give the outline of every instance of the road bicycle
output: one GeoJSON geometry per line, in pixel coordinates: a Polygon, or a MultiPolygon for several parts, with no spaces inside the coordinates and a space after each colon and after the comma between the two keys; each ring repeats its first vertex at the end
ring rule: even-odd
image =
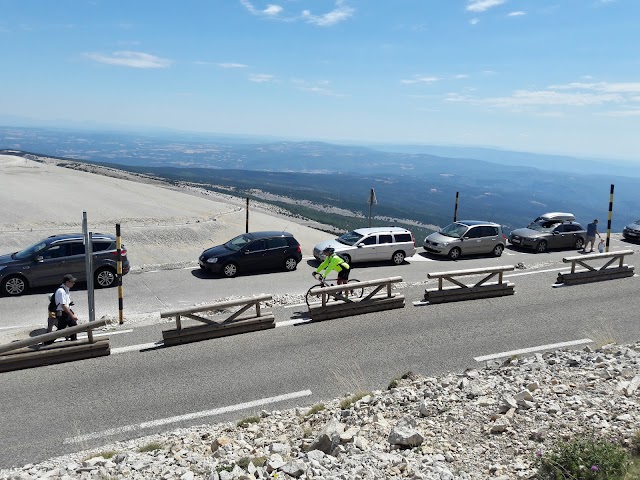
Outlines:
{"type": "MultiPolygon", "coordinates": [[[[357,287],[349,286],[349,284],[360,282],[358,279],[349,279],[345,287],[347,293],[345,296],[344,291],[341,292],[327,293],[336,300],[345,301],[352,301],[348,298],[361,298],[364,293],[364,287],[357,287]]],[[[314,274],[314,277],[318,279],[320,283],[312,286],[307,292],[305,298],[308,307],[310,307],[312,303],[318,302],[322,295],[322,294],[319,290],[325,287],[334,286],[334,283],[327,283],[327,280],[323,278],[321,274],[314,274]]]]}

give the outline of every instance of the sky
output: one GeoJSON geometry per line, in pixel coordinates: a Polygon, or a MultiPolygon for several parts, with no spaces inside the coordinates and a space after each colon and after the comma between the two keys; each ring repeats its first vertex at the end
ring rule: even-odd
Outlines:
{"type": "Polygon", "coordinates": [[[59,0],[0,0],[0,125],[96,128],[166,128],[184,131],[274,136],[293,140],[483,146],[531,152],[566,154],[640,161],[640,0],[59,0]]]}

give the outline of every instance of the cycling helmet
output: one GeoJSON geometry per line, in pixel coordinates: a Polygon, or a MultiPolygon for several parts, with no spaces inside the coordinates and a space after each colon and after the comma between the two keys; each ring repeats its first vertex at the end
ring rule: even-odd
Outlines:
{"type": "Polygon", "coordinates": [[[323,250],[323,253],[333,254],[335,252],[335,248],[331,247],[328,247],[323,250]]]}

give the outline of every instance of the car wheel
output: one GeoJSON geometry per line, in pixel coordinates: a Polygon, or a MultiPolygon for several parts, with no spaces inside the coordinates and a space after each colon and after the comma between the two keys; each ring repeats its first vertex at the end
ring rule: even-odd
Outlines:
{"type": "Polygon", "coordinates": [[[392,260],[395,265],[400,265],[404,262],[405,258],[405,255],[403,251],[398,251],[393,254],[392,259],[392,260]]]}
{"type": "Polygon", "coordinates": [[[23,294],[27,290],[28,286],[27,282],[25,278],[19,275],[9,275],[2,283],[2,288],[1,286],[2,293],[11,296],[18,296],[23,294]]]}
{"type": "Polygon", "coordinates": [[[451,260],[455,260],[459,258],[461,256],[461,252],[460,248],[456,247],[454,247],[449,251],[448,256],[451,260]]]}
{"type": "Polygon", "coordinates": [[[95,279],[95,285],[99,288],[108,288],[113,286],[116,282],[116,273],[113,269],[105,267],[100,269],[96,271],[94,279],[95,279]]]}
{"type": "Polygon", "coordinates": [[[584,248],[584,245],[585,243],[583,238],[580,237],[576,239],[575,245],[575,249],[577,249],[579,250],[584,248]]]}
{"type": "Polygon", "coordinates": [[[238,266],[234,263],[228,263],[223,266],[222,270],[225,277],[231,278],[236,276],[238,272],[238,266]]]}
{"type": "Polygon", "coordinates": [[[349,255],[345,254],[340,254],[340,255],[344,260],[346,262],[349,264],[351,264],[351,259],[349,255]]]}
{"type": "Polygon", "coordinates": [[[289,257],[285,260],[284,265],[284,269],[287,271],[292,271],[296,270],[297,266],[297,262],[295,258],[293,257],[289,257]]]}
{"type": "Polygon", "coordinates": [[[504,246],[501,244],[499,244],[495,246],[493,250],[493,255],[496,257],[500,257],[502,254],[504,250],[504,246]]]}
{"type": "Polygon", "coordinates": [[[544,253],[547,249],[547,242],[543,240],[539,242],[536,247],[536,251],[539,253],[544,253]]]}

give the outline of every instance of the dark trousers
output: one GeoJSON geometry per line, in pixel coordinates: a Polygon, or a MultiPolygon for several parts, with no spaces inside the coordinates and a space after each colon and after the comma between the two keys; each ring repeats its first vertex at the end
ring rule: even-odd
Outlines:
{"type": "MultiPolygon", "coordinates": [[[[66,312],[62,311],[61,315],[58,319],[58,331],[72,326],[76,326],[77,322],[70,317],[66,312]]],[[[77,334],[74,334],[69,337],[72,340],[77,340],[77,334]]]]}

